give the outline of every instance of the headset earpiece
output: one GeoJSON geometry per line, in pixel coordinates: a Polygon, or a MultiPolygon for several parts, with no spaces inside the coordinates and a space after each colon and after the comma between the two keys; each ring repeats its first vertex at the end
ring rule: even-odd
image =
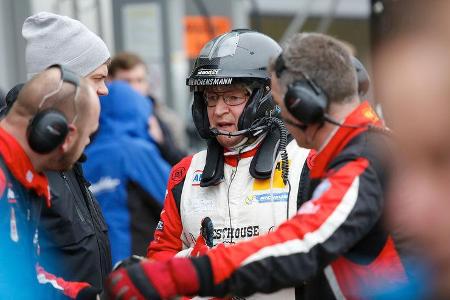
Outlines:
{"type": "Polygon", "coordinates": [[[207,109],[204,98],[203,92],[194,92],[194,97],[191,108],[192,115],[195,126],[199,134],[203,139],[207,139],[212,137],[210,130],[210,125],[207,113],[207,109]]]}
{"type": "Polygon", "coordinates": [[[238,130],[243,130],[249,128],[258,115],[258,109],[260,104],[259,101],[254,101],[255,98],[261,99],[263,96],[264,89],[254,89],[249,97],[249,98],[244,109],[239,118],[238,123],[238,130]]]}
{"type": "Polygon", "coordinates": [[[64,115],[58,111],[53,109],[47,109],[37,113],[31,120],[27,128],[27,137],[30,148],[37,153],[44,154],[51,152],[63,143],[67,135],[69,130],[67,121],[64,115]]]}
{"type": "Polygon", "coordinates": [[[305,125],[323,122],[327,106],[327,98],[321,89],[310,80],[305,79],[291,83],[288,87],[287,91],[284,97],[284,102],[287,109],[294,117],[305,125]]]}
{"type": "MultiPolygon", "coordinates": [[[[287,109],[294,117],[305,125],[323,122],[325,116],[328,100],[326,95],[319,86],[316,85],[313,80],[311,80],[307,74],[301,71],[297,70],[299,72],[305,77],[305,79],[294,82],[287,86],[287,91],[284,97],[284,103],[287,109]]],[[[274,66],[274,70],[277,77],[280,78],[282,74],[287,68],[283,58],[282,53],[280,53],[275,62],[274,66]]]]}
{"type": "MultiPolygon", "coordinates": [[[[69,131],[69,124],[63,113],[53,108],[48,108],[40,110],[47,99],[59,92],[64,82],[67,82],[73,84],[77,90],[78,89],[80,82],[79,76],[60,65],[53,65],[48,68],[59,67],[61,74],[61,82],[58,88],[47,95],[43,97],[36,114],[30,121],[27,128],[27,138],[30,148],[34,151],[40,154],[46,154],[51,152],[63,143],[69,131]]],[[[77,91],[75,91],[75,95],[73,101],[76,102],[77,91]]]]}

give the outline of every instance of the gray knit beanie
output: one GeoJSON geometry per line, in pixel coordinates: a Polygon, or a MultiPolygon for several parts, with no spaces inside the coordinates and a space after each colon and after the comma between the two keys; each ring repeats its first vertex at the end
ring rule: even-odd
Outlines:
{"type": "Polygon", "coordinates": [[[71,18],[47,12],[41,12],[27,18],[24,23],[22,29],[22,34],[26,41],[26,52],[25,56],[26,60],[27,76],[29,78],[56,63],[64,65],[80,76],[84,77],[95,70],[110,58],[110,53],[104,41],[80,22],[71,18]]]}

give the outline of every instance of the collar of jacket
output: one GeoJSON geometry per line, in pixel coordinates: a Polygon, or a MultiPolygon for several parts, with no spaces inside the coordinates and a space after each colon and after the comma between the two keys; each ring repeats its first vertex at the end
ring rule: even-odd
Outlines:
{"type": "Polygon", "coordinates": [[[314,163],[311,172],[311,178],[321,178],[325,176],[329,164],[342,150],[348,143],[352,139],[356,136],[368,130],[370,125],[378,126],[382,126],[382,122],[377,115],[368,102],[364,101],[347,116],[342,125],[361,126],[361,128],[357,128],[341,127],[335,132],[333,136],[320,152],[319,151],[314,159],[314,163]]]}
{"type": "Polygon", "coordinates": [[[34,168],[29,158],[24,150],[13,136],[12,136],[2,128],[0,128],[0,153],[6,165],[14,177],[26,188],[30,190],[34,190],[38,196],[45,198],[47,206],[51,207],[50,195],[47,177],[42,173],[38,173],[34,168]]]}
{"type": "Polygon", "coordinates": [[[259,136],[253,143],[247,146],[240,151],[239,152],[235,150],[228,149],[224,149],[224,162],[229,165],[233,167],[237,166],[239,160],[243,158],[246,158],[255,156],[257,152],[261,145],[262,140],[265,138],[266,134],[259,136]]]}

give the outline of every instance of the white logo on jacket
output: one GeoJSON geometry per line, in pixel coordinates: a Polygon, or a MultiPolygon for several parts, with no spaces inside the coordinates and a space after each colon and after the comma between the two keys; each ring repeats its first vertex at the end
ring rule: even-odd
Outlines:
{"type": "Polygon", "coordinates": [[[115,178],[112,178],[108,176],[109,177],[104,177],[100,178],[100,180],[95,183],[92,184],[89,188],[94,195],[104,192],[108,192],[113,191],[117,188],[116,187],[120,185],[120,180],[115,178]]]}

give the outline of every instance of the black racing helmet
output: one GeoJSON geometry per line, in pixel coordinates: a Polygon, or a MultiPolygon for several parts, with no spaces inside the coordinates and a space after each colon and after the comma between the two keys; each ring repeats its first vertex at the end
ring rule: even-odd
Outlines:
{"type": "Polygon", "coordinates": [[[246,29],[238,29],[221,35],[208,42],[202,49],[195,62],[191,75],[186,79],[186,83],[194,93],[194,98],[192,106],[192,112],[194,123],[201,137],[205,139],[213,137],[210,130],[210,126],[207,114],[203,91],[206,86],[217,85],[227,85],[239,83],[245,84],[253,91],[239,119],[238,130],[248,129],[253,123],[262,117],[279,113],[270,93],[270,75],[267,70],[270,59],[277,57],[281,52],[281,48],[276,41],[264,34],[246,29]]]}

